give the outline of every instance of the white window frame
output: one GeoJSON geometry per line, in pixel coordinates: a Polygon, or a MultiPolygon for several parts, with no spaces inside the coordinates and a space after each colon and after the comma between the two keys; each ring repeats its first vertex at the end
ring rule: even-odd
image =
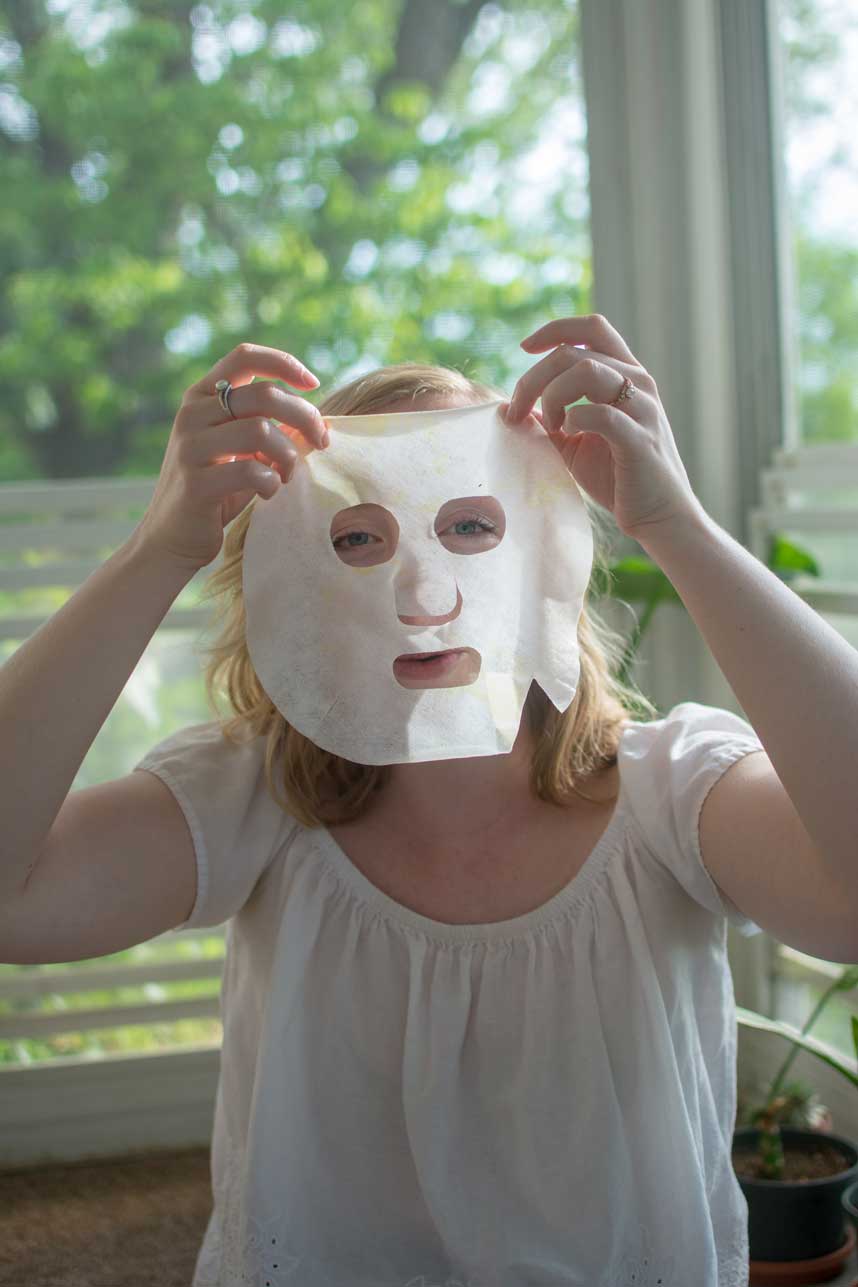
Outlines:
{"type": "MultiPolygon", "coordinates": [[[[641,363],[653,372],[694,491],[717,522],[762,559],[764,528],[775,521],[783,478],[790,470],[829,466],[842,456],[855,466],[855,448],[800,446],[797,382],[798,346],[791,324],[795,291],[785,169],[782,56],[777,0],[580,0],[583,70],[589,135],[594,307],[620,330],[641,363]]],[[[690,618],[678,605],[661,606],[638,651],[647,689],[664,709],[689,696],[738,712],[735,696],[690,618]]],[[[730,958],[738,1003],[771,1015],[774,983],[785,949],[767,934],[745,939],[730,928],[730,958]]],[[[784,1052],[743,1031],[738,1042],[757,1063],[784,1052]]],[[[802,1054],[795,1063],[796,1075],[826,1084],[826,1067],[802,1054]]],[[[804,958],[803,969],[825,980],[827,969],[804,958]]],[[[832,1102],[839,1098],[836,1073],[827,1089],[832,1102]]],[[[855,524],[841,515],[827,526],[855,524]]]]}
{"type": "MultiPolygon", "coordinates": [[[[655,378],[693,487],[712,518],[744,544],[751,544],[752,512],[762,501],[761,480],[777,449],[798,446],[795,364],[788,327],[793,289],[784,193],[779,41],[773,0],[580,0],[582,69],[587,112],[595,310],[608,316],[655,378]]],[[[71,1068],[60,1066],[0,1071],[6,1108],[0,1129],[19,1163],[45,1149],[45,1124],[50,1120],[55,1158],[124,1152],[141,1132],[149,1143],[206,1142],[214,1104],[218,1058],[216,1052],[198,1051],[71,1068]]],[[[664,709],[687,697],[736,710],[735,697],[688,615],[674,605],[661,607],[639,650],[648,689],[664,709]]],[[[738,1004],[769,1014],[776,945],[767,934],[745,940],[731,931],[730,956],[738,1004]]],[[[818,1083],[823,1075],[816,1065],[805,1072],[818,1083]]]]}

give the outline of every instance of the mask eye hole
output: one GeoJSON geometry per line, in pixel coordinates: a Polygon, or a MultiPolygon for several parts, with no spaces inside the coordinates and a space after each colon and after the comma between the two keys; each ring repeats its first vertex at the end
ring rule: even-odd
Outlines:
{"type": "Polygon", "coordinates": [[[366,567],[384,563],[393,557],[399,538],[399,526],[393,515],[386,508],[374,503],[364,503],[343,509],[333,516],[330,529],[331,542],[338,557],[349,566],[366,567]]]}
{"type": "Polygon", "coordinates": [[[476,554],[495,548],[503,538],[506,524],[505,513],[499,501],[491,496],[479,495],[453,499],[442,505],[435,522],[435,531],[442,544],[451,552],[459,554],[476,554]]]}

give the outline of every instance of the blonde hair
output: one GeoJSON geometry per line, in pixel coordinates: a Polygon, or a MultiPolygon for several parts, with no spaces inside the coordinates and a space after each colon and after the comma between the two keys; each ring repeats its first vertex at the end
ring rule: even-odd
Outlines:
{"type": "MultiPolygon", "coordinates": [[[[266,735],[265,776],[273,800],[308,828],[348,821],[362,815],[372,794],[383,788],[389,776],[389,766],[365,766],[323,750],[288,723],[265,692],[255,672],[247,649],[242,582],[243,547],[255,504],[255,497],[232,523],[225,535],[222,565],[208,577],[202,599],[215,599],[220,632],[213,643],[203,647],[206,694],[226,739],[235,746],[262,734],[266,735]],[[224,719],[217,706],[218,688],[225,693],[234,714],[224,719]]],[[[578,625],[580,676],[576,697],[564,713],[558,711],[534,681],[524,705],[534,742],[530,774],[532,790],[542,799],[561,805],[572,804],[574,794],[590,800],[579,784],[616,763],[618,742],[630,711],[647,719],[657,716],[657,709],[633,684],[621,682],[617,676],[625,646],[624,639],[599,618],[588,601],[593,582],[591,575],[578,625]]],[[[364,374],[328,395],[318,406],[322,415],[370,414],[410,399],[452,397],[458,406],[504,399],[508,396],[449,367],[403,362],[364,374]]],[[[594,571],[600,567],[607,576],[600,516],[582,492],[594,530],[594,571]]]]}

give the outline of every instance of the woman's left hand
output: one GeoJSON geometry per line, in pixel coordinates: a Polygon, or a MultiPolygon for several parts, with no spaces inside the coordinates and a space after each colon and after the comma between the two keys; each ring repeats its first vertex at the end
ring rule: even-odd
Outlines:
{"type": "Polygon", "coordinates": [[[635,539],[693,513],[699,515],[703,508],[689,481],[653,378],[638,362],[619,334],[601,314],[552,320],[520,343],[522,348],[535,353],[554,350],[518,380],[509,403],[500,408],[509,424],[526,419],[538,397],[542,397],[542,416],[534,412],[561,453],[572,477],[598,504],[611,511],[622,533],[635,539]],[[616,407],[608,405],[620,394],[625,376],[634,383],[635,391],[616,407]],[[584,395],[591,403],[565,409],[584,395]],[[586,343],[586,350],[571,346],[586,343]]]}

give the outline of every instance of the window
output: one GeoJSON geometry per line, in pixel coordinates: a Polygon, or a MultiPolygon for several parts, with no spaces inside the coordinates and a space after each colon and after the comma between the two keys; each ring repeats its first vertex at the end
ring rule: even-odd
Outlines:
{"type": "MultiPolygon", "coordinates": [[[[8,7],[0,35],[0,174],[4,189],[0,251],[0,661],[108,555],[103,523],[118,541],[139,519],[139,495],[118,515],[115,486],[152,490],[183,390],[243,339],[296,353],[323,381],[311,400],[369,368],[414,358],[447,364],[506,389],[531,365],[518,340],[549,317],[604,311],[655,374],[694,487],[715,517],[742,538],[761,475],[771,469],[762,503],[781,531],[812,552],[822,572],[801,590],[857,646],[858,589],[852,564],[858,497],[848,485],[858,443],[849,368],[854,332],[855,234],[850,242],[849,71],[855,67],[853,4],[800,0],[684,6],[676,0],[520,0],[393,6],[358,0],[346,25],[336,0],[292,10],[227,0],[153,6],[50,0],[8,7]],[[771,252],[776,203],[759,157],[782,161],[788,177],[782,203],[795,291],[779,301],[771,252]],[[761,104],[774,51],[782,71],[783,157],[761,104]],[[794,417],[779,415],[777,329],[788,329],[794,417]],[[86,548],[67,549],[77,519],[91,523],[86,548]],[[78,486],[90,510],[69,518],[62,507],[78,486]],[[771,15],[773,50],[758,39],[764,11],[771,15]],[[816,453],[794,468],[777,453],[816,453]]],[[[95,1008],[176,1006],[154,1038],[165,1055],[220,1038],[210,1027],[193,1036],[180,1023],[216,1024],[215,978],[224,934],[146,944],[102,961],[0,970],[0,1072],[23,1073],[29,1060],[92,1062],[138,1048],[151,1077],[159,1065],[148,1037],[134,1047],[135,1014],[104,1044],[95,1008]],[[84,1008],[89,1032],[75,1036],[67,1012],[84,1008]],[[121,982],[103,974],[122,966],[136,971],[121,982]],[[72,990],[86,972],[99,990],[72,990]]],[[[84,760],[75,788],[124,774],[148,748],[179,727],[210,719],[188,616],[158,630],[84,760]]],[[[694,638],[657,617],[659,636],[640,679],[661,706],[702,692],[694,638]]],[[[193,583],[179,606],[193,614],[200,587],[193,583]]],[[[29,1124],[18,1121],[23,1159],[29,1124]]]]}
{"type": "MultiPolygon", "coordinates": [[[[773,10],[777,17],[776,44],[780,60],[779,103],[784,145],[784,211],[794,285],[785,321],[792,353],[792,378],[795,413],[793,433],[769,474],[769,505],[781,511],[780,532],[803,547],[817,562],[819,577],[804,577],[793,585],[853,647],[858,646],[858,571],[855,564],[858,529],[858,398],[854,376],[858,351],[858,171],[854,124],[858,100],[858,4],[853,0],[781,0],[773,10]]],[[[833,977],[844,969],[777,945],[773,966],[772,1016],[802,1026],[833,977]]],[[[858,996],[840,992],[833,997],[812,1033],[853,1058],[849,1016],[858,1012],[858,996]]]]}
{"type": "MultiPolygon", "coordinates": [[[[7,536],[0,592],[0,661],[11,655],[140,519],[140,496],[129,494],[120,514],[114,484],[154,486],[182,392],[237,343],[246,340],[296,353],[323,381],[312,400],[370,368],[411,359],[442,363],[508,390],[532,361],[518,341],[552,316],[591,312],[588,164],[575,0],[534,0],[508,5],[389,6],[370,0],[351,6],[348,24],[334,0],[293,11],[226,1],[148,9],[107,2],[97,8],[53,0],[8,12],[0,41],[4,214],[0,230],[0,536],[7,536]],[[118,538],[110,544],[100,534],[106,522],[118,538]]],[[[212,984],[224,933],[170,935],[100,961],[36,967],[0,966],[0,1062],[6,1066],[220,1042],[212,984]],[[97,1015],[119,1006],[123,1023],[99,1028],[97,1015]],[[73,1031],[75,1010],[83,1010],[88,1031],[73,1031]]],[[[75,790],[123,775],[152,746],[178,728],[210,719],[193,630],[180,619],[155,633],[72,783],[75,790]]],[[[194,612],[206,569],[180,598],[181,611],[194,612]]]]}
{"type": "MultiPolygon", "coordinates": [[[[858,105],[858,4],[853,0],[782,0],[778,12],[783,71],[782,83],[786,181],[789,227],[797,290],[789,321],[797,357],[795,375],[800,410],[798,420],[802,446],[858,442],[858,397],[854,378],[858,341],[858,150],[853,126],[858,105]]],[[[858,504],[858,478],[849,492],[849,504],[858,504]]],[[[831,549],[838,568],[845,566],[831,549]]]]}

